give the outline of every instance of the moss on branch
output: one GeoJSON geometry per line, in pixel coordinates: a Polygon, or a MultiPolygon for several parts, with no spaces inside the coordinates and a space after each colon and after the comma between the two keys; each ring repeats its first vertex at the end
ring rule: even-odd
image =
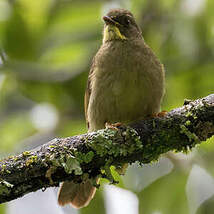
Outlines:
{"type": "Polygon", "coordinates": [[[136,161],[142,164],[149,163],[158,159],[160,155],[170,151],[176,151],[187,152],[198,144],[214,135],[214,93],[204,98],[193,101],[185,101],[184,106],[173,110],[168,113],[163,117],[138,121],[128,126],[122,126],[117,129],[105,129],[90,133],[61,139],[55,139],[32,151],[26,151],[21,154],[16,156],[12,156],[0,161],[0,203],[10,201],[31,192],[53,186],[58,186],[60,182],[67,180],[72,180],[76,182],[80,182],[90,177],[106,177],[112,182],[114,181],[109,173],[108,167],[112,165],[119,167],[126,163],[132,163],[136,161]]]}

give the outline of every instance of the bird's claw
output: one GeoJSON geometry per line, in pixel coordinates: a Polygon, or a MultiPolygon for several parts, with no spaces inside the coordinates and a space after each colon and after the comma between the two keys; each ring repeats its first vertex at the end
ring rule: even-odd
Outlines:
{"type": "Polygon", "coordinates": [[[158,117],[164,117],[168,112],[164,110],[163,111],[156,113],[152,115],[153,118],[158,117]]]}
{"type": "Polygon", "coordinates": [[[119,122],[112,124],[108,122],[105,123],[105,128],[110,128],[111,129],[118,130],[118,126],[119,127],[123,124],[119,122]]]}

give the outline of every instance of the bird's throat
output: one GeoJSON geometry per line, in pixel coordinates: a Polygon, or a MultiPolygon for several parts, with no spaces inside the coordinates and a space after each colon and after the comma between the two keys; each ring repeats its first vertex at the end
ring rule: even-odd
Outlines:
{"type": "Polygon", "coordinates": [[[127,38],[123,35],[121,33],[118,27],[114,25],[106,25],[104,29],[103,36],[103,43],[107,42],[105,41],[118,40],[126,40],[127,38]]]}

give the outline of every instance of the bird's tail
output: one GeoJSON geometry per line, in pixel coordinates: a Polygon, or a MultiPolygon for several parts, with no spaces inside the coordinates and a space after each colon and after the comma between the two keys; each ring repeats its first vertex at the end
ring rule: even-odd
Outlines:
{"type": "MultiPolygon", "coordinates": [[[[66,204],[71,203],[72,206],[76,208],[81,208],[87,206],[94,196],[96,191],[96,187],[93,186],[92,182],[93,181],[89,179],[81,183],[75,183],[71,181],[68,181],[64,182],[60,188],[58,197],[58,201],[59,205],[63,206],[66,204]]],[[[96,179],[97,184],[98,183],[98,179],[96,179]]]]}

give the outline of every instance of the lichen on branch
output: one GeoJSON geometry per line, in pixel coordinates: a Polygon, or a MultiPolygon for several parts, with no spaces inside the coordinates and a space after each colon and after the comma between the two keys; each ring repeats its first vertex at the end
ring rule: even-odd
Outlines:
{"type": "Polygon", "coordinates": [[[115,129],[108,128],[90,133],[61,139],[59,138],[53,140],[32,151],[26,151],[21,154],[16,156],[12,156],[0,161],[0,203],[10,201],[31,192],[53,186],[58,186],[60,182],[67,180],[71,180],[75,182],[80,182],[91,177],[104,177],[110,180],[111,184],[115,182],[108,167],[113,165],[117,168],[122,168],[124,164],[138,162],[142,164],[146,164],[158,159],[161,154],[171,151],[187,152],[197,145],[214,135],[214,93],[204,98],[193,101],[185,101],[184,106],[173,110],[169,112],[163,117],[159,117],[142,120],[133,123],[128,126],[123,125],[115,129]]]}

